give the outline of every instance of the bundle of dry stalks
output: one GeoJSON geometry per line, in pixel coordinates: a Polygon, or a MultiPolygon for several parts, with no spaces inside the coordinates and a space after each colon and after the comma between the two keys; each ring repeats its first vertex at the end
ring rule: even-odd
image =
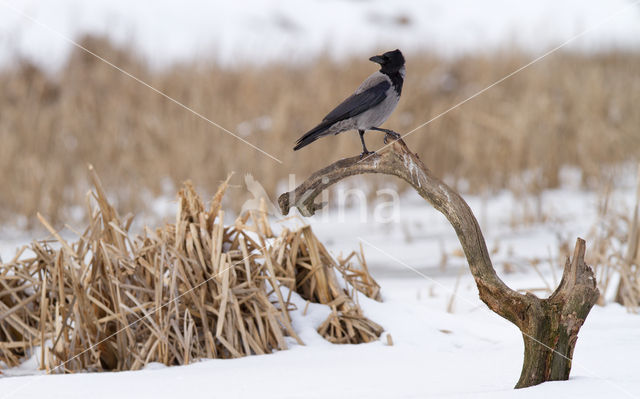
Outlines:
{"type": "MultiPolygon", "coordinates": [[[[167,365],[186,364],[200,358],[228,358],[267,353],[287,348],[287,336],[302,344],[291,324],[291,292],[296,291],[309,301],[330,305],[333,312],[318,330],[328,341],[339,343],[369,342],[380,335],[382,328],[365,317],[354,299],[355,288],[376,298],[379,288],[364,265],[354,287],[344,289],[336,273],[355,269],[345,261],[335,262],[308,226],[296,231],[285,229],[275,237],[264,212],[245,213],[231,226],[224,226],[221,205],[227,182],[220,186],[208,210],[188,182],[179,193],[179,207],[175,223],[135,236],[128,231],[133,217],[121,218],[107,200],[99,180],[92,170],[94,189],[91,223],[75,242],[67,242],[43,219],[40,219],[56,238],[56,246],[49,241],[35,241],[17,253],[14,259],[0,266],[0,361],[14,367],[38,349],[42,368],[50,372],[61,372],[140,369],[150,362],[159,362],[167,365]],[[34,256],[24,257],[30,249],[34,256]]],[[[347,282],[356,281],[351,275],[342,280],[347,282]]]]}
{"type": "Polygon", "coordinates": [[[357,291],[364,293],[367,297],[380,301],[382,300],[380,292],[380,287],[370,274],[368,268],[364,254],[362,243],[360,245],[360,252],[358,253],[354,251],[350,255],[343,259],[339,259],[338,267],[344,277],[351,287],[352,287],[357,291]],[[352,263],[348,262],[354,257],[356,257],[356,262],[352,263]]]}
{"type": "MultiPolygon", "coordinates": [[[[290,262],[297,267],[293,274],[296,276],[295,289],[302,297],[310,301],[329,305],[332,309],[331,315],[318,329],[319,333],[333,343],[370,342],[376,339],[383,330],[380,326],[363,317],[361,309],[339,283],[333,269],[342,271],[346,281],[357,282],[351,287],[375,299],[379,299],[377,293],[379,286],[367,272],[366,277],[358,279],[356,274],[345,274],[351,269],[343,263],[340,268],[325,248],[313,234],[310,227],[306,226],[290,236],[291,240],[291,253],[295,254],[290,262]]],[[[362,271],[366,271],[366,264],[362,263],[362,271]]]]}

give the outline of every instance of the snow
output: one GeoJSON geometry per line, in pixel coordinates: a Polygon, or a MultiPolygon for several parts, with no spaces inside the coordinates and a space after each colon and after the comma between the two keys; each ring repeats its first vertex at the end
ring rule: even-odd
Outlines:
{"type": "Polygon", "coordinates": [[[364,55],[390,48],[401,48],[406,52],[427,50],[450,56],[514,46],[537,53],[542,53],[586,31],[591,31],[567,47],[576,50],[596,51],[614,48],[636,49],[640,47],[640,5],[627,0],[545,0],[524,2],[459,0],[443,1],[434,0],[358,1],[279,0],[275,1],[245,0],[241,2],[184,0],[179,2],[166,0],[93,0],[89,2],[78,0],[1,0],[0,8],[0,64],[8,64],[20,55],[48,68],[59,67],[73,47],[66,39],[74,39],[84,33],[105,35],[122,45],[133,46],[154,67],[192,59],[211,60],[230,66],[246,62],[261,63],[282,60],[304,62],[320,54],[327,54],[338,60],[348,55],[364,55]]]}
{"type": "Polygon", "coordinates": [[[572,376],[568,382],[555,382],[516,391],[512,389],[519,375],[523,350],[522,339],[516,328],[488,310],[470,292],[460,300],[455,315],[443,311],[447,297],[441,293],[430,296],[416,296],[428,287],[429,282],[419,279],[390,279],[382,281],[385,303],[360,298],[367,315],[387,328],[393,339],[393,346],[386,345],[386,340],[364,345],[331,345],[318,336],[312,326],[320,322],[325,314],[320,305],[310,305],[306,316],[294,311],[294,324],[307,346],[294,345],[288,350],[266,355],[230,360],[207,360],[187,366],[163,368],[153,365],[142,371],[131,372],[36,376],[0,379],[0,397],[47,398],[136,398],[143,397],[166,398],[181,397],[260,398],[359,398],[415,398],[420,397],[449,398],[573,397],[578,398],[595,398],[610,395],[617,397],[639,397],[640,381],[637,376],[637,360],[640,355],[640,321],[617,305],[594,308],[582,329],[574,356],[572,376]]]}
{"type": "MultiPolygon", "coordinates": [[[[444,218],[413,193],[400,196],[400,206],[391,222],[382,225],[374,220],[375,210],[370,206],[364,213],[356,207],[340,211],[331,200],[327,211],[306,220],[332,253],[345,255],[362,243],[370,269],[381,284],[384,302],[380,303],[359,295],[357,299],[366,316],[385,327],[385,333],[378,342],[359,345],[332,345],[318,335],[316,329],[329,314],[329,307],[310,303],[305,313],[306,302],[295,293],[290,297],[297,310],[292,312],[292,325],[306,345],[299,345],[292,338],[287,341],[290,349],[268,355],[229,360],[205,360],[188,366],[170,367],[154,364],[141,371],[66,375],[38,375],[36,356],[18,368],[1,370],[7,378],[0,378],[0,397],[41,398],[97,397],[144,397],[169,398],[178,396],[240,398],[348,397],[395,398],[439,397],[446,398],[566,397],[597,398],[607,395],[618,397],[640,397],[640,379],[637,375],[637,362],[640,357],[640,319],[614,303],[593,309],[581,331],[575,352],[571,378],[568,382],[555,382],[521,390],[512,390],[520,374],[523,351],[522,336],[515,326],[490,311],[478,298],[477,290],[463,258],[454,254],[460,248],[455,234],[444,218]],[[387,334],[391,336],[392,346],[387,345],[387,334]]],[[[543,192],[538,198],[518,198],[507,192],[492,196],[464,196],[482,223],[490,250],[498,272],[509,286],[516,289],[545,288],[545,283],[530,267],[532,258],[553,258],[552,264],[558,267],[558,235],[567,236],[572,246],[576,236],[586,237],[591,227],[600,223],[596,212],[599,194],[570,187],[543,192]],[[540,201],[546,220],[522,225],[524,202],[540,201]],[[515,272],[505,273],[506,263],[512,264],[515,272]]],[[[621,180],[609,199],[619,209],[631,209],[635,188],[621,180]]],[[[555,287],[562,271],[542,262],[539,267],[548,284],[555,287]]],[[[3,258],[8,259],[12,254],[9,248],[16,240],[0,240],[3,258]]],[[[300,224],[298,218],[284,224],[300,224]]]]}

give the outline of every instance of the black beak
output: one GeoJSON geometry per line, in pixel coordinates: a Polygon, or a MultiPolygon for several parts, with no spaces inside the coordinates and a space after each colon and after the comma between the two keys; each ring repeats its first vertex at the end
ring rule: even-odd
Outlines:
{"type": "Polygon", "coordinates": [[[377,63],[382,65],[385,61],[385,60],[382,55],[377,55],[369,58],[370,61],[377,63]]]}

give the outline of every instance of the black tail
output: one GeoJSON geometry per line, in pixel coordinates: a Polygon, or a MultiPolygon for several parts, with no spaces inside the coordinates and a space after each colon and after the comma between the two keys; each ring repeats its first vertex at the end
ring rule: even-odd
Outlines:
{"type": "Polygon", "coordinates": [[[294,152],[304,147],[322,137],[327,134],[327,129],[332,125],[325,122],[323,122],[303,135],[300,139],[298,139],[294,148],[294,152]]]}

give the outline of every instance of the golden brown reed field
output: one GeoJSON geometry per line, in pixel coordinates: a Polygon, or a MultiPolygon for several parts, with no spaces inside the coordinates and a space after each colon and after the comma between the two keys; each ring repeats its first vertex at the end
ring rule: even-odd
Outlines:
{"type": "MultiPolygon", "coordinates": [[[[176,184],[188,178],[210,194],[231,170],[238,174],[232,184],[240,183],[239,174],[250,172],[276,197],[276,184],[295,172],[299,182],[311,172],[340,157],[359,153],[361,147],[355,132],[321,140],[298,152],[291,151],[294,142],[377,68],[365,58],[346,59],[338,64],[319,57],[304,65],[290,66],[283,64],[225,69],[212,62],[187,63],[160,70],[152,68],[128,49],[115,47],[102,38],[86,37],[81,44],[283,161],[278,163],[86,53],[76,49],[60,72],[51,75],[25,62],[0,72],[0,220],[7,221],[24,214],[32,221],[37,210],[57,224],[71,205],[81,205],[88,189],[86,163],[93,163],[111,188],[119,208],[134,211],[144,208],[142,190],[156,195],[167,178],[176,184]]],[[[406,140],[432,170],[457,182],[465,180],[465,192],[512,187],[523,171],[536,171],[523,189],[531,191],[557,186],[559,169],[564,165],[578,166],[583,172],[583,183],[598,181],[603,165],[614,164],[640,155],[640,55],[620,52],[596,55],[564,53],[551,55],[409,136],[406,140]]],[[[449,61],[426,54],[407,54],[407,74],[402,101],[385,126],[404,134],[529,62],[532,56],[511,51],[471,56],[449,61]]],[[[380,147],[383,139],[373,131],[366,136],[370,148],[380,147]]],[[[231,198],[242,194],[236,189],[231,198]]]]}

